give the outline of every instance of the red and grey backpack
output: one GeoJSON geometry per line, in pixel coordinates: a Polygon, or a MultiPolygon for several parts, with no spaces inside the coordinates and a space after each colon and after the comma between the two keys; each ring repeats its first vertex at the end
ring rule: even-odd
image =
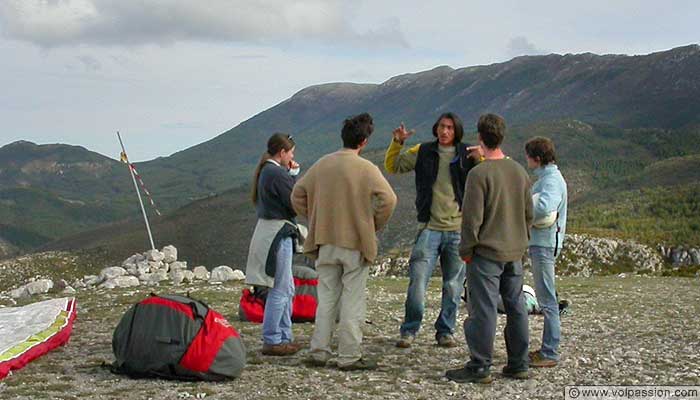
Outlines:
{"type": "Polygon", "coordinates": [[[116,360],[112,365],[111,370],[116,373],[122,373],[134,378],[149,377],[190,380],[206,380],[211,381],[231,379],[239,376],[246,363],[246,350],[239,334],[222,315],[211,309],[204,303],[188,297],[174,295],[160,296],[152,295],[128,309],[113,333],[112,347],[116,360]]]}
{"type": "MultiPolygon", "coordinates": [[[[318,275],[314,269],[304,266],[296,265],[292,267],[293,278],[295,286],[295,294],[293,298],[292,313],[292,321],[297,323],[304,322],[313,322],[315,319],[317,304],[317,297],[318,275]]],[[[254,290],[244,289],[242,295],[239,305],[239,316],[241,321],[248,321],[256,323],[262,323],[264,314],[265,303],[267,295],[267,288],[261,288],[259,287],[254,290]]]]}

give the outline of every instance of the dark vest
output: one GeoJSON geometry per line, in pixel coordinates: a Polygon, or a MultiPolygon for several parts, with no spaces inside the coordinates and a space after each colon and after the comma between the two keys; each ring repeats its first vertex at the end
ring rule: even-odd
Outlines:
{"type": "MultiPolygon", "coordinates": [[[[430,212],[432,201],[432,196],[433,186],[437,178],[439,161],[438,146],[438,141],[434,141],[421,144],[418,152],[415,170],[415,177],[417,196],[415,201],[418,221],[422,223],[428,223],[430,219],[430,212]]],[[[476,164],[472,159],[468,157],[469,154],[466,149],[469,145],[459,142],[456,146],[455,156],[451,162],[449,168],[455,199],[461,209],[466,179],[469,170],[476,164]]]]}

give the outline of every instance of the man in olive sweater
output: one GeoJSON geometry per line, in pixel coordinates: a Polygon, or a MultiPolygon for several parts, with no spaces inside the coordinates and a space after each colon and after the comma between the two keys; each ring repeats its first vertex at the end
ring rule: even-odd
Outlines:
{"type": "Polygon", "coordinates": [[[458,382],[490,383],[492,379],[490,373],[497,320],[497,304],[500,293],[507,316],[505,337],[508,360],[502,372],[504,376],[516,379],[528,379],[528,317],[522,301],[523,275],[522,258],[528,246],[530,225],[534,219],[529,177],[525,169],[516,162],[505,156],[500,147],[505,133],[505,120],[498,115],[487,114],[480,117],[477,127],[479,144],[482,148],[485,160],[471,170],[467,178],[463,207],[460,255],[467,265],[467,276],[469,295],[469,316],[464,323],[465,336],[470,352],[470,360],[463,368],[447,371],[446,375],[448,379],[458,382]]]}
{"type": "Polygon", "coordinates": [[[404,142],[414,133],[406,130],[403,124],[392,133],[394,137],[385,155],[385,167],[388,173],[397,174],[415,171],[418,231],[409,262],[409,285],[407,291],[404,320],[400,327],[400,338],[396,343],[396,347],[407,348],[411,347],[420,329],[424,315],[426,291],[436,263],[439,257],[442,276],[442,292],[441,309],[435,324],[435,337],[439,346],[454,347],[458,345],[453,336],[458,308],[463,288],[465,268],[458,252],[459,245],[464,187],[467,175],[476,162],[474,158],[479,154],[472,154],[473,148],[462,142],[463,132],[462,124],[457,115],[448,112],[439,116],[433,126],[434,141],[422,143],[403,151],[404,142]]]}
{"type": "Polygon", "coordinates": [[[312,337],[309,362],[317,366],[324,366],[332,355],[330,345],[337,317],[338,319],[338,367],[342,370],[375,369],[377,363],[361,356],[362,324],[365,320],[366,306],[366,286],[368,275],[368,264],[376,259],[377,253],[376,233],[385,226],[393,212],[397,201],[396,195],[378,167],[371,162],[359,156],[373,130],[373,122],[371,116],[365,113],[346,120],[342,129],[343,149],[320,158],[297,183],[292,192],[292,205],[298,214],[308,218],[309,232],[304,244],[304,252],[316,259],[316,268],[319,276],[318,299],[314,332],[312,337]]]}

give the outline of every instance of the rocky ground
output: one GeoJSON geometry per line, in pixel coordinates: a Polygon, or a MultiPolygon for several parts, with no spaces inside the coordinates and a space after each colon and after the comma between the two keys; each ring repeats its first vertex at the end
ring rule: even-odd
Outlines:
{"type": "MultiPolygon", "coordinates": [[[[495,381],[492,385],[456,384],[443,379],[445,370],[462,365],[467,358],[467,348],[443,349],[434,345],[432,322],[437,316],[439,301],[439,282],[434,278],[428,297],[426,319],[428,323],[412,350],[402,350],[393,346],[403,310],[407,278],[372,278],[369,289],[368,321],[364,328],[366,354],[380,358],[380,369],[370,372],[344,372],[334,369],[307,367],[302,363],[306,350],[294,357],[278,358],[261,355],[261,325],[237,321],[237,310],[242,284],[232,282],[216,285],[202,283],[178,287],[166,285],[155,288],[156,293],[187,293],[203,300],[225,315],[241,333],[248,350],[248,365],[240,379],[223,383],[194,383],[157,380],[134,380],[111,374],[102,364],[112,362],[111,335],[122,314],[133,304],[153,290],[148,288],[94,289],[77,291],[78,316],[70,344],[41,358],[0,382],[0,399],[173,399],[196,398],[266,399],[271,398],[319,399],[332,398],[351,399],[530,398],[563,398],[563,387],[570,384],[637,384],[700,385],[700,280],[691,278],[609,276],[605,277],[562,277],[559,281],[559,293],[572,302],[571,312],[563,317],[562,363],[555,369],[532,371],[530,381],[515,381],[504,378],[498,372],[506,361],[502,332],[506,317],[500,317],[495,349],[495,381]]],[[[307,345],[313,328],[312,323],[294,327],[298,340],[307,345]]],[[[542,326],[541,316],[530,318],[533,346],[539,342],[542,326]]],[[[19,304],[61,295],[49,294],[20,300],[19,304]]],[[[463,333],[458,329],[457,338],[463,342],[463,333]]],[[[465,315],[462,307],[459,320],[465,315]]]]}

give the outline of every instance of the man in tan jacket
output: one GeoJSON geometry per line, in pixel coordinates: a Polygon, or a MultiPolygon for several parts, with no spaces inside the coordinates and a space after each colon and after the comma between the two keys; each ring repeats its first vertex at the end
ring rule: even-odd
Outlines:
{"type": "Polygon", "coordinates": [[[397,201],[395,193],[376,165],[359,156],[373,130],[373,122],[370,114],[364,113],[344,121],[342,136],[344,148],[319,159],[297,183],[292,192],[292,205],[298,214],[307,218],[309,225],[309,232],[304,245],[304,252],[316,259],[316,268],[319,276],[318,295],[315,328],[311,341],[311,355],[309,362],[317,366],[325,366],[332,354],[330,344],[337,318],[339,320],[338,333],[338,367],[342,370],[373,369],[377,366],[375,362],[362,357],[361,347],[362,337],[361,325],[365,319],[368,266],[377,257],[377,245],[376,232],[385,226],[393,212],[397,201]]]}

